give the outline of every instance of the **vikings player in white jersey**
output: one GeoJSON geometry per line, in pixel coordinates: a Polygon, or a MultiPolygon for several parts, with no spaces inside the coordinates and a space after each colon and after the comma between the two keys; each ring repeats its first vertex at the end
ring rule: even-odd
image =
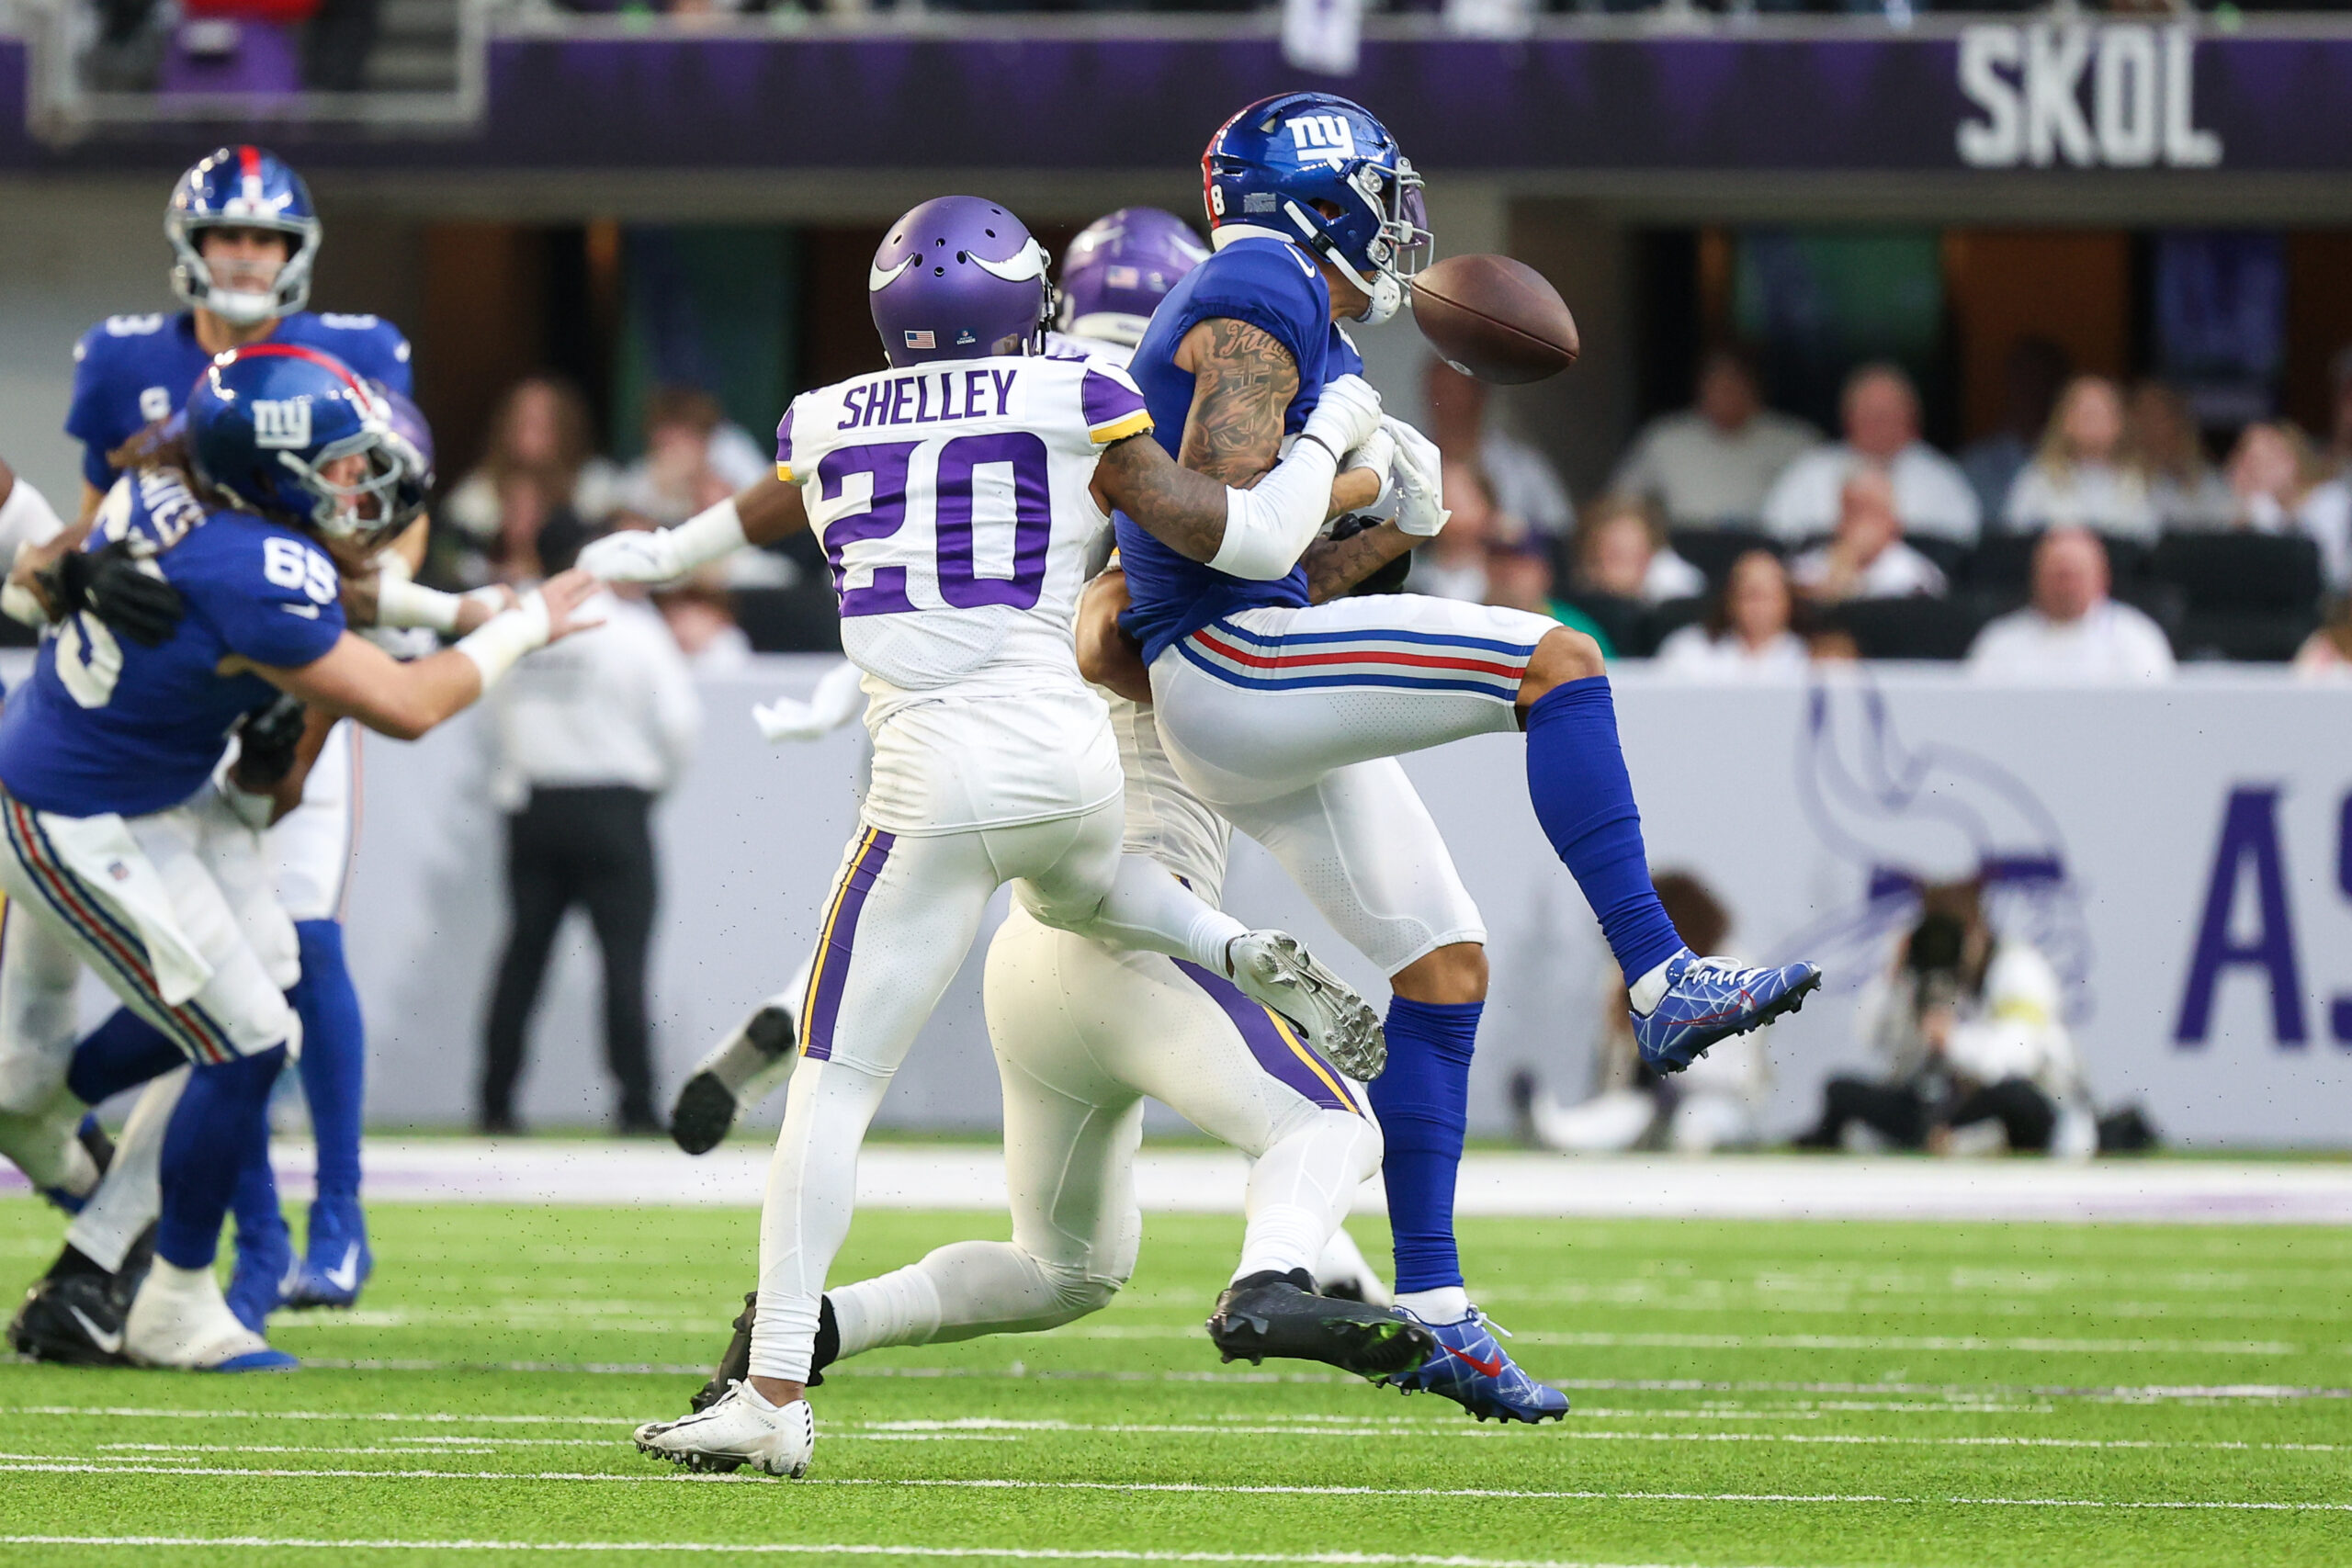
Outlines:
{"type": "MultiPolygon", "coordinates": [[[[824,1274],[848,1229],[857,1147],[894,1070],[958,966],[997,887],[1012,882],[1018,902],[1043,923],[1184,958],[1298,1020],[1319,1048],[1363,1077],[1377,1073],[1384,1046],[1369,1007],[1282,932],[1250,931],[1142,858],[1121,856],[1121,772],[1106,709],[1078,675],[1070,632],[1086,553],[1114,504],[1186,556],[1257,572],[1303,547],[1327,519],[1340,458],[1377,430],[1377,398],[1363,383],[1340,384],[1286,461],[1250,491],[1188,476],[1151,443],[1140,395],[1116,368],[1038,355],[1051,301],[1044,251],[1009,210],[975,197],[943,197],[916,208],[893,225],[870,270],[869,299],[892,367],[800,396],[778,428],[778,474],[800,494],[783,522],[814,526],[834,572],[846,651],[866,673],[874,782],[826,910],[803,1013],[805,1037],[763,1209],[761,1289],[748,1377],[716,1405],[675,1427],[668,1449],[679,1458],[800,1474],[813,1451],[814,1421],[803,1394],[815,1350],[824,1274]]],[[[662,581],[749,541],[738,518],[598,541],[582,568],[613,580],[662,581]]]]}

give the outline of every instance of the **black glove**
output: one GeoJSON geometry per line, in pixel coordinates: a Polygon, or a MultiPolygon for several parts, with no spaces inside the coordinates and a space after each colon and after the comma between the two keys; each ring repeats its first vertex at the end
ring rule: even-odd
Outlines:
{"type": "Polygon", "coordinates": [[[297,749],[306,728],[307,709],[300,699],[283,693],[266,704],[249,712],[240,723],[240,756],[235,770],[235,783],[252,794],[266,794],[286,777],[295,762],[297,749]]]}
{"type": "Polygon", "coordinates": [[[36,579],[59,618],[85,610],[117,631],[149,648],[160,646],[173,637],[186,611],[181,595],[167,581],[143,570],[129,542],[118,540],[93,552],[69,551],[36,579]]]}
{"type": "MultiPolygon", "coordinates": [[[[1380,568],[1352,588],[1344,596],[1395,593],[1402,592],[1411,563],[1411,552],[1408,551],[1380,568]]],[[[1329,536],[1334,541],[1342,540],[1379,525],[1380,519],[1358,513],[1342,516],[1330,525],[1329,536]]]]}

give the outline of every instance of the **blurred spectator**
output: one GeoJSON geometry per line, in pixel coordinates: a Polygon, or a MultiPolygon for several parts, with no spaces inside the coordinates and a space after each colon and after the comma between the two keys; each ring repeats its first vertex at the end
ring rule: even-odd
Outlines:
{"type": "Polygon", "coordinates": [[[2095,1151],[2098,1134],[2082,1090],[2080,1067],[2063,1015],[2061,983],[2049,960],[2024,941],[1995,936],[1984,918],[1979,886],[1973,882],[1929,888],[1894,972],[1860,1009],[1862,1040],[1881,1064],[1876,1080],[1842,1075],[1827,1081],[1822,1120],[1797,1145],[1824,1150],[1845,1146],[1849,1129],[1860,1125],[1897,1148],[1952,1153],[1981,1145],[1969,1130],[1998,1128],[2009,1149],[2079,1156],[2095,1151]]]}
{"type": "Polygon", "coordinates": [[[2233,502],[2230,525],[2266,533],[2302,533],[2318,544],[2326,578],[2331,586],[2342,590],[2352,578],[2352,488],[2343,479],[2327,479],[2324,466],[2301,431],[2286,421],[2251,423],[2243,430],[2227,465],[2227,484],[2233,502]]]}
{"type": "Polygon", "coordinates": [[[2052,530],[2038,542],[2033,559],[2030,605],[1996,619],[1977,636],[1968,656],[1968,670],[1978,678],[1996,682],[2108,683],[2164,681],[2175,673],[2174,655],[2162,629],[2143,612],[2110,599],[2111,574],[2104,543],[2086,528],[2069,526],[2052,530]]]}
{"type": "Polygon", "coordinates": [[[1541,452],[1506,429],[1490,410],[1487,387],[1432,357],[1427,364],[1425,386],[1430,423],[1428,433],[1451,462],[1474,464],[1485,479],[1492,506],[1510,520],[1503,528],[1512,538],[1528,530],[1550,541],[1567,534],[1574,521],[1569,496],[1555,467],[1541,452]]]}
{"type": "Polygon", "coordinates": [[[1805,641],[1792,628],[1795,606],[1787,573],[1778,557],[1760,548],[1739,557],[1703,621],[1671,633],[1658,648],[1657,658],[1660,671],[1689,680],[1720,682],[1802,679],[1809,663],[1805,641]]]}
{"type": "Polygon", "coordinates": [[[1656,501],[1673,526],[1748,525],[1758,519],[1774,481],[1792,460],[1821,441],[1820,432],[1806,422],[1764,407],[1753,365],[1742,352],[1727,347],[1710,352],[1698,368],[1695,407],[1653,420],[1638,435],[1610,484],[1611,491],[1656,501]]]}
{"type": "Polygon", "coordinates": [[[1960,456],[1960,465],[1977,498],[1982,517],[1998,517],[2016,478],[2030,459],[2072,367],[2066,350],[2046,338],[2027,336],[2011,343],[2003,368],[2004,405],[2000,430],[1969,446],[1960,456]]]}
{"type": "Polygon", "coordinates": [[[444,496],[433,511],[449,557],[438,573],[471,587],[492,580],[525,581],[542,576],[537,541],[551,526],[560,539],[579,534],[580,503],[601,518],[616,469],[591,453],[590,419],[586,402],[571,384],[552,378],[532,376],[510,388],[492,418],[489,447],[480,463],[444,496]]]}
{"type": "Polygon", "coordinates": [[[1839,518],[1831,540],[1802,555],[1791,565],[1790,575],[1800,591],[1817,602],[1836,603],[1852,599],[1908,597],[1915,594],[1941,595],[1948,588],[1945,574],[1935,563],[1904,542],[1894,483],[1883,468],[1871,464],[1855,468],[1841,488],[1839,518]]]}
{"type": "Polygon", "coordinates": [[[2122,395],[2115,382],[2102,376],[2085,375],[2070,382],[2052,414],[2040,449],[2014,483],[2004,509],[2003,521],[2011,531],[2030,532],[2058,525],[2084,525],[2107,535],[2153,540],[2159,524],[2146,477],[2131,448],[2122,395]]]}
{"type": "Polygon", "coordinates": [[[2141,381],[2132,390],[2127,414],[2148,487],[2148,493],[2161,528],[2206,528],[2226,524],[2234,507],[2228,485],[2207,459],[2199,427],[2186,398],[2175,387],[2153,378],[2141,381]]]}
{"type": "Polygon", "coordinates": [[[486,1133],[515,1132],[514,1093],[524,1064],[526,1033],[558,931],[573,904],[585,906],[603,958],[605,1063],[620,1087],[616,1121],[624,1134],[658,1132],[648,1047],[646,971],[659,877],[649,818],[654,798],[678,782],[699,730],[699,704],[684,659],[661,617],[640,599],[607,590],[590,601],[582,613],[605,624],[594,634],[566,640],[525,661],[483,701],[496,753],[492,783],[492,801],[508,814],[506,873],[513,917],[485,1021],[480,1124],[486,1133]]]}
{"type": "Polygon", "coordinates": [[[662,594],[657,602],[662,615],[695,676],[718,676],[738,673],[749,666],[754,655],[750,639],[735,618],[729,597],[723,589],[692,579],[681,588],[662,594]]]}
{"type": "MultiPolygon", "coordinates": [[[[673,525],[731,496],[772,470],[772,458],[762,455],[742,429],[727,422],[716,399],[700,389],[674,386],[657,389],[648,397],[643,423],[644,454],[618,476],[611,503],[662,526],[673,525]]],[[[723,568],[725,584],[734,588],[786,586],[798,580],[797,567],[780,552],[747,548],[729,555],[723,568]]]]}
{"type": "Polygon", "coordinates": [[[1786,541],[1804,541],[1831,532],[1838,515],[1840,492],[1847,472],[1860,461],[1884,465],[1894,481],[1899,513],[1911,533],[1973,545],[1979,534],[1980,513],[1975,497],[1960,468],[1919,438],[1919,399],[1907,375],[1894,365],[1875,363],[1857,369],[1847,380],[1841,405],[1845,441],[1810,450],[1792,463],[1766,497],[1762,513],[1765,529],[1786,541]]]}
{"type": "Polygon", "coordinates": [[[2297,676],[2306,679],[2340,681],[2352,678],[2352,596],[2339,597],[2332,606],[2328,620],[2306,639],[2292,662],[2297,676]]]}
{"type": "MultiPolygon", "coordinates": [[[[1536,1074],[1521,1071],[1510,1088],[1524,1140],[1539,1146],[1570,1152],[1619,1152],[1662,1144],[1678,1153],[1697,1154],[1757,1141],[1757,1114],[1770,1081],[1764,1031],[1724,1040],[1678,1075],[1661,1077],[1642,1062],[1634,1039],[1624,985],[1612,970],[1605,995],[1591,1098],[1571,1107],[1543,1087],[1536,1074]]],[[[1728,953],[1729,916],[1705,882],[1686,872],[1668,872],[1655,879],[1659,899],[1687,946],[1704,955],[1728,953]]]]}
{"type": "Polygon", "coordinates": [[[1488,591],[1487,557],[1490,547],[1506,542],[1498,536],[1498,515],[1476,467],[1449,458],[1444,463],[1441,485],[1453,513],[1442,533],[1415,553],[1406,589],[1410,592],[1472,603],[1486,603],[1488,591]]]}
{"type": "Polygon", "coordinates": [[[1608,496],[1588,505],[1577,526],[1575,544],[1576,585],[1579,590],[1655,604],[1676,599],[1694,597],[1707,592],[1705,574],[1671,549],[1649,505],[1628,496],[1608,496]]]}
{"type": "Polygon", "coordinates": [[[1555,578],[1549,553],[1543,541],[1532,537],[1515,546],[1494,545],[1486,556],[1487,603],[1549,616],[1561,624],[1593,637],[1604,658],[1614,660],[1622,651],[1610,631],[1584,609],[1552,596],[1555,578]]]}
{"type": "Polygon", "coordinates": [[[2332,399],[2330,440],[2326,457],[2336,477],[2352,480],[2352,344],[2348,344],[2336,355],[2332,366],[2331,381],[2332,399]]]}

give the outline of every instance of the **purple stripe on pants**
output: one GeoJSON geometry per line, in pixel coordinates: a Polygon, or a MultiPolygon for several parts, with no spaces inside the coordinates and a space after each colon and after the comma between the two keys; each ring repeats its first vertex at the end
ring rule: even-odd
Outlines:
{"type": "Polygon", "coordinates": [[[831,1055],[833,1030],[849,972],[859,919],[867,895],[882,871],[896,840],[894,834],[877,830],[848,868],[818,962],[805,1028],[807,1057],[827,1061],[831,1055]]]}
{"type": "Polygon", "coordinates": [[[1354,1113],[1359,1110],[1342,1091],[1333,1089],[1343,1082],[1338,1071],[1317,1056],[1313,1061],[1322,1066],[1321,1075],[1300,1053],[1307,1048],[1302,1044],[1296,1048],[1283,1037],[1267,1010],[1229,982],[1182,958],[1170,961],[1221,1007],[1237,1029],[1261,1067],[1276,1079],[1321,1107],[1354,1113]]]}

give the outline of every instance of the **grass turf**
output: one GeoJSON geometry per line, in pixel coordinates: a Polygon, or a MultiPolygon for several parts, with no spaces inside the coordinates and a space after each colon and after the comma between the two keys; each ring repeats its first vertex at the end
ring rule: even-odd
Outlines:
{"type": "MultiPolygon", "coordinates": [[[[598,1560],[653,1555],[646,1547],[780,1550],[792,1558],[962,1558],[1495,1563],[1951,1564],[2321,1563],[2352,1559],[2352,1232],[2319,1228],[1473,1220],[1464,1237],[1479,1294],[1531,1371],[1571,1388],[1578,1408],[1563,1427],[1497,1428],[1429,1395],[1408,1398],[1295,1364],[1220,1367],[1198,1328],[1238,1244],[1238,1218],[1150,1215],[1138,1277],[1108,1312],[1050,1335],[884,1352],[840,1369],[818,1394],[818,1464],[806,1483],[687,1478],[631,1450],[629,1425],[682,1411],[752,1276],[755,1226],[748,1212],[381,1205],[372,1213],[380,1270],[357,1313],[282,1315],[273,1337],[312,1363],[295,1375],[241,1378],[0,1367],[0,1562],[546,1562],[548,1549],[604,1542],[598,1560]]],[[[835,1277],[896,1266],[946,1240],[1007,1233],[987,1215],[865,1213],[835,1277]]],[[[55,1218],[30,1201],[0,1201],[0,1280],[30,1279],[56,1244],[55,1218]]],[[[1376,1222],[1357,1224],[1372,1254],[1385,1252],[1376,1222]]]]}

